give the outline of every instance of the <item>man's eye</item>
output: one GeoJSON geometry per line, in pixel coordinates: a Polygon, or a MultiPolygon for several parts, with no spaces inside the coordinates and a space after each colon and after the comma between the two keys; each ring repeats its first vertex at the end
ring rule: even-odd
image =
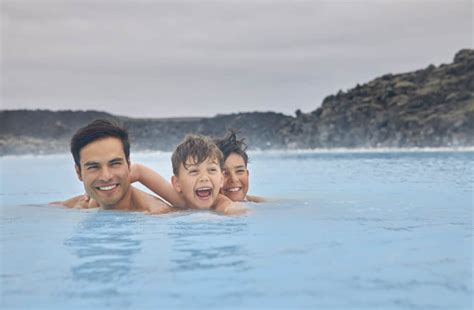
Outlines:
{"type": "Polygon", "coordinates": [[[114,162],[113,161],[112,166],[116,166],[121,165],[121,162],[114,162]]]}
{"type": "Polygon", "coordinates": [[[94,170],[98,168],[98,166],[87,166],[87,170],[94,170]]]}

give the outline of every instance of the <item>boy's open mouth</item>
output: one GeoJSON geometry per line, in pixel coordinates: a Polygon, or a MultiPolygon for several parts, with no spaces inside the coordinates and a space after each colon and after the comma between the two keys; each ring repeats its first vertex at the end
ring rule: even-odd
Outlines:
{"type": "Polygon", "coordinates": [[[208,199],[212,194],[212,188],[208,187],[202,187],[195,190],[195,193],[199,198],[204,199],[208,199]]]}

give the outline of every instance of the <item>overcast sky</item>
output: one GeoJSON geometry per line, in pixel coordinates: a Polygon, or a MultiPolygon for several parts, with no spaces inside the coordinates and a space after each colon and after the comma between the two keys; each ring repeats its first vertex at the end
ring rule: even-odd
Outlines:
{"type": "Polygon", "coordinates": [[[314,111],[326,96],[361,84],[387,73],[399,73],[451,62],[456,52],[462,48],[473,48],[473,5],[471,0],[412,0],[280,1],[246,0],[198,1],[172,0],[168,1],[136,0],[1,0],[1,58],[1,109],[25,109],[80,110],[93,109],[126,116],[141,117],[207,116],[250,111],[274,111],[292,115],[297,108],[305,112],[314,111]]]}

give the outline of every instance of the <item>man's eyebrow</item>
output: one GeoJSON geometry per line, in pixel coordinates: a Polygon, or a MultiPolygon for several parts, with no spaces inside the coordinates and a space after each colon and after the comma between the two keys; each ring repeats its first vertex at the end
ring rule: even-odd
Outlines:
{"type": "Polygon", "coordinates": [[[84,166],[90,166],[97,165],[100,163],[93,161],[89,161],[85,163],[84,162],[84,166]]]}
{"type": "Polygon", "coordinates": [[[111,163],[119,162],[123,162],[125,160],[123,158],[117,157],[119,158],[115,158],[109,161],[111,163]]]}

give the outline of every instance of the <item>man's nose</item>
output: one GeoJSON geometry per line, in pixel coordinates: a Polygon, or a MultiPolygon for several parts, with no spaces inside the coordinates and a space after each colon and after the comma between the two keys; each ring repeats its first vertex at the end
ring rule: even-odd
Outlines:
{"type": "Polygon", "coordinates": [[[106,181],[110,180],[111,178],[112,180],[112,174],[110,170],[106,167],[105,167],[101,169],[101,173],[100,176],[101,180],[106,181]]]}

